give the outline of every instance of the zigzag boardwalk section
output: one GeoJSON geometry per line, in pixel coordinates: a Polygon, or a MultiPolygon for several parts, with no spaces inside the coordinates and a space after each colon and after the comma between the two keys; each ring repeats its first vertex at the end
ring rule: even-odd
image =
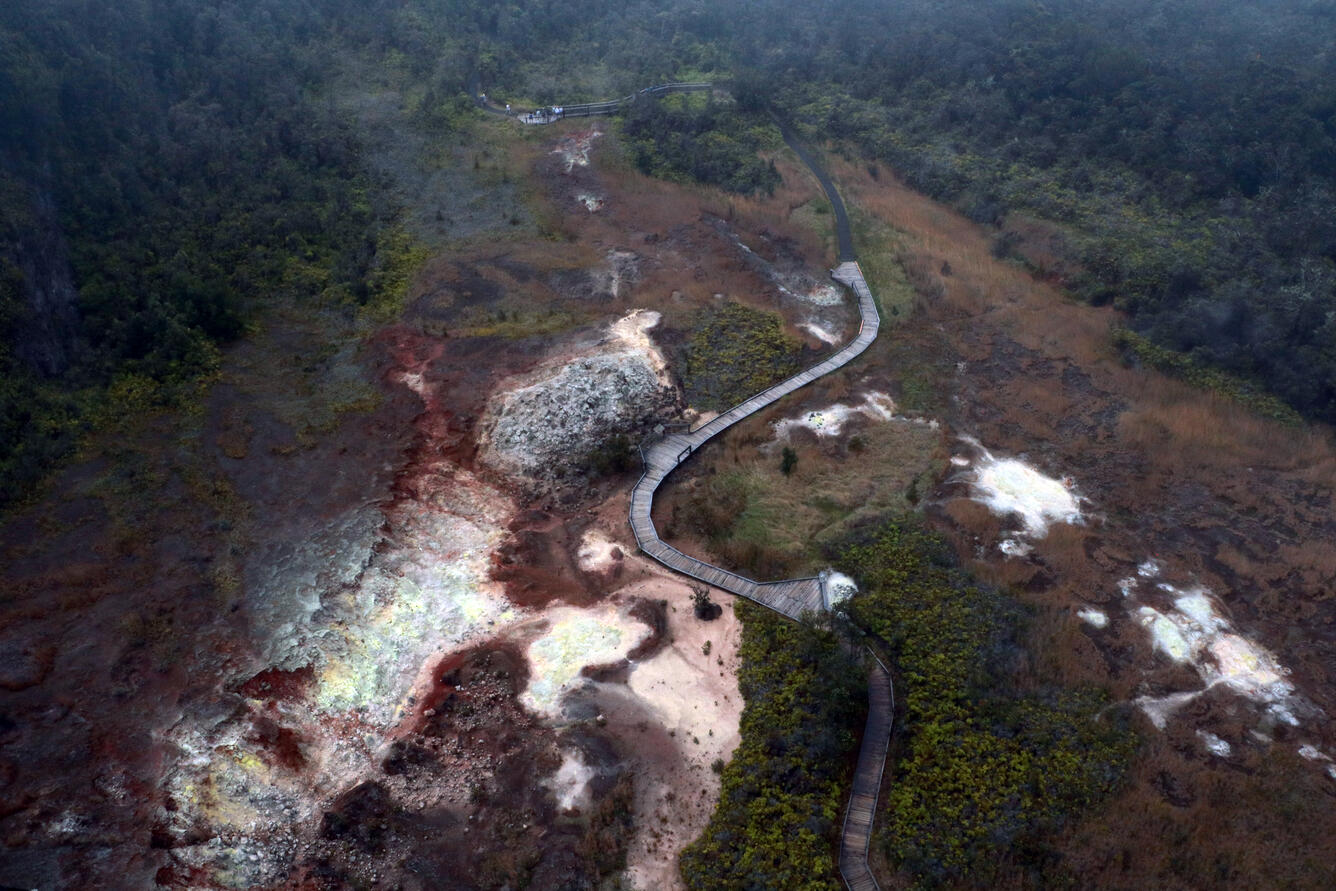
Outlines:
{"type": "Polygon", "coordinates": [[[821,579],[798,579],[763,584],[685,554],[662,541],[652,520],[653,497],[658,487],[670,473],[709,440],[731,426],[811,382],[843,366],[862,353],[876,339],[880,321],[875,302],[856,261],[847,261],[832,272],[834,278],[850,287],[858,297],[861,323],[858,333],[844,348],[824,361],[742,402],[691,432],[669,435],[641,451],[646,470],[631,493],[630,522],[640,550],[668,567],[714,586],[762,604],[795,620],[801,620],[804,611],[825,611],[826,605],[821,579]]]}
{"type": "MultiPolygon", "coordinates": [[[[877,337],[881,320],[873,296],[856,260],[846,209],[832,181],[787,128],[783,128],[784,139],[819,181],[834,211],[841,264],[832,271],[832,277],[851,289],[859,301],[860,328],[853,340],[826,360],[754,396],[692,431],[665,436],[640,452],[646,469],[632,491],[629,517],[639,549],[667,567],[712,586],[752,600],[797,621],[830,607],[823,577],[761,583],[690,556],[661,541],[652,518],[653,496],[665,478],[711,438],[814,380],[841,368],[863,352],[877,337]]],[[[894,706],[890,673],[869,648],[870,664],[868,683],[869,712],[841,835],[839,869],[849,891],[880,891],[866,861],[892,725],[894,706]]],[[[677,83],[654,86],[618,100],[563,107],[563,118],[613,114],[642,96],[652,97],[668,93],[710,91],[710,83],[677,83]]],[[[536,120],[526,115],[530,123],[550,123],[553,119],[536,120]]]]}

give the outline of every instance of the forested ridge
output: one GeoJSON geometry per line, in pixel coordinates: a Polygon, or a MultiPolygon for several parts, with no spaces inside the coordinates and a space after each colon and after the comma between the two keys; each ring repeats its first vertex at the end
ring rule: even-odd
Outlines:
{"type": "Polygon", "coordinates": [[[896,4],[859,50],[820,57],[775,50],[765,65],[786,84],[776,92],[787,110],[810,126],[887,162],[914,186],[954,203],[979,222],[998,223],[1007,212],[1019,211],[1059,223],[1071,265],[1065,284],[1093,303],[1111,302],[1131,313],[1133,327],[1155,343],[1260,383],[1310,417],[1336,419],[1336,225],[1331,214],[1336,161],[1336,79],[1329,47],[1336,25],[1331,4],[1088,3],[959,5],[948,20],[922,4],[896,4]]]}

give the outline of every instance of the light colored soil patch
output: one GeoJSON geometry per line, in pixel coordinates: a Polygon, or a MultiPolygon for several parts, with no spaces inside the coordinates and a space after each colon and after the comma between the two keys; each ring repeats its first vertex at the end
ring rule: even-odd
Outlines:
{"type": "Polygon", "coordinates": [[[1048,476],[1021,460],[1013,458],[997,458],[985,452],[975,470],[972,485],[977,498],[995,514],[1004,517],[1019,516],[1024,534],[1043,539],[1052,523],[1078,523],[1083,520],[1077,498],[1072,491],[1073,484],[1068,478],[1058,479],[1048,476]]]}
{"type": "Polygon", "coordinates": [[[583,571],[593,573],[611,569],[617,560],[615,552],[621,550],[620,546],[596,530],[589,530],[582,538],[577,557],[580,567],[583,571]]]}
{"type": "Polygon", "coordinates": [[[855,415],[861,415],[873,421],[890,421],[896,412],[894,402],[884,393],[869,391],[863,395],[862,401],[851,405],[839,403],[806,411],[797,417],[780,420],[774,424],[776,440],[788,441],[790,432],[799,427],[804,427],[818,437],[835,437],[840,435],[846,423],[855,415]]]}
{"type": "Polygon", "coordinates": [[[702,833],[718,801],[720,779],[711,766],[716,759],[729,760],[739,741],[739,725],[743,704],[737,681],[741,627],[733,612],[731,595],[712,590],[711,597],[723,608],[721,617],[709,622],[695,618],[690,580],[669,571],[638,553],[626,521],[629,493],[624,491],[598,506],[594,520],[582,537],[582,548],[597,543],[598,551],[622,551],[622,586],[607,596],[628,603],[638,599],[663,603],[666,620],[662,646],[631,664],[625,683],[598,683],[596,697],[609,733],[617,739],[636,783],[632,817],[635,833],[628,846],[624,885],[645,891],[683,889],[677,866],[679,852],[702,833]]]}
{"type": "Polygon", "coordinates": [[[533,711],[552,716],[560,715],[561,696],[581,683],[581,670],[587,667],[614,663],[623,658],[648,635],[648,629],[620,608],[608,603],[592,610],[556,606],[544,616],[550,624],[546,632],[531,643],[526,651],[531,673],[528,687],[520,700],[533,711]]]}
{"type": "MultiPolygon", "coordinates": [[[[714,595],[724,608],[721,617],[708,623],[694,617],[690,588],[684,579],[656,572],[653,578],[627,586],[621,593],[668,601],[668,644],[651,657],[635,665],[628,680],[629,693],[666,730],[677,751],[664,758],[650,746],[636,753],[635,837],[630,844],[626,874],[633,887],[653,891],[684,887],[678,874],[677,858],[682,848],[698,836],[707,823],[719,795],[719,776],[710,768],[715,759],[729,760],[740,739],[738,729],[743,702],[737,686],[738,653],[741,630],[727,595],[714,595]]],[[[616,728],[632,740],[643,734],[633,726],[616,728]]],[[[610,726],[616,726],[617,717],[609,715],[610,726]]]]}

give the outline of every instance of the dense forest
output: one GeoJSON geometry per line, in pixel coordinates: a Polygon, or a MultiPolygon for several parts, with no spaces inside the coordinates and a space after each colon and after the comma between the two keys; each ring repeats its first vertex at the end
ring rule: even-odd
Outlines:
{"type": "Polygon", "coordinates": [[[905,180],[990,225],[1024,214],[1052,225],[1062,245],[1061,278],[1078,296],[1128,311],[1138,355],[1171,370],[1212,366],[1277,395],[1310,418],[1336,420],[1336,90],[1332,5],[1288,0],[1273,3],[1141,2],[1112,5],[1081,0],[972,4],[835,0],[795,13],[785,2],[486,4],[473,0],[346,2],[147,0],[130,3],[19,0],[0,9],[0,481],[11,498],[103,416],[181,401],[214,367],[217,349],[242,334],[262,304],[275,300],[317,300],[354,306],[372,299],[377,269],[387,263],[396,210],[359,151],[363,135],[338,102],[341,81],[360,62],[414,85],[415,121],[438,134],[468,126],[459,105],[471,85],[536,103],[613,96],[652,81],[684,77],[730,80],[747,113],[734,119],[718,107],[635,108],[625,124],[638,164],[652,173],[696,178],[744,192],[773,188],[776,174],[754,152],[774,140],[758,108],[766,104],[808,132],[890,165],[905,180]]]}
{"type": "Polygon", "coordinates": [[[742,110],[737,104],[724,104],[687,95],[667,96],[658,102],[634,102],[626,111],[623,130],[628,139],[633,160],[642,172],[663,178],[693,180],[744,194],[761,192],[772,193],[781,180],[773,161],[766,162],[757,154],[761,149],[776,149],[782,140],[778,130],[758,112],[742,110]]]}
{"type": "MultiPolygon", "coordinates": [[[[117,415],[191,404],[217,364],[218,350],[244,333],[263,307],[304,302],[353,311],[373,300],[403,243],[394,229],[395,209],[363,161],[359,135],[334,99],[341,60],[382,57],[416,38],[412,20],[376,17],[364,4],[263,2],[213,4],[176,0],[119,4],[21,1],[0,8],[0,462],[0,488],[6,501],[20,494],[89,429],[117,415]]],[[[406,70],[436,97],[463,93],[469,62],[446,66],[419,50],[406,70]]],[[[426,110],[420,120],[439,131],[449,117],[426,110]]]]}

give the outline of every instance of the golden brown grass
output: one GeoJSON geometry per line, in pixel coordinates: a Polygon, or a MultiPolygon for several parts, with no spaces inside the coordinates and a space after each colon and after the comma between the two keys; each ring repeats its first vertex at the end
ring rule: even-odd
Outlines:
{"type": "MultiPolygon", "coordinates": [[[[884,173],[875,182],[861,165],[835,160],[831,165],[844,190],[859,207],[903,232],[904,262],[914,285],[927,297],[922,306],[936,319],[981,319],[1047,359],[1071,361],[1096,378],[1097,386],[1130,401],[1129,410],[1123,421],[1128,445],[1152,450],[1151,462],[1167,461],[1179,467],[1258,465],[1287,470],[1303,469],[1307,482],[1336,487],[1336,452],[1328,429],[1314,427],[1300,432],[1258,416],[1228,399],[1149,370],[1123,368],[1110,345],[1110,326],[1124,319],[1111,309],[1079,305],[1050,284],[1037,280],[1022,267],[991,257],[991,238],[976,224],[902,185],[884,173]]],[[[1043,414],[1068,409],[1055,399],[1057,389],[1046,382],[1021,396],[1043,414]]],[[[967,358],[984,359],[982,350],[967,358]]]]}
{"type": "MultiPolygon", "coordinates": [[[[771,419],[873,388],[896,391],[915,370],[931,376],[944,417],[998,449],[1044,449],[1051,466],[1070,467],[1095,505],[1089,527],[1056,527],[1036,545],[1035,559],[974,563],[983,576],[1037,606],[1026,673],[1030,683],[1097,683],[1126,701],[1148,682],[1191,685],[1196,678],[1149,658],[1141,629],[1124,618],[1113,580],[1168,541],[1182,570],[1216,587],[1231,611],[1287,662],[1300,686],[1330,707],[1329,650],[1296,647],[1326,617],[1336,578],[1330,507],[1336,484],[1336,452],[1328,430],[1283,428],[1225,400],[1154,372],[1124,367],[1109,343],[1117,312],[1075,304],[1060,289],[991,254],[992,234],[882,174],[874,181],[860,164],[829,158],[848,202],[880,242],[871,248],[902,264],[919,306],[915,319],[879,340],[858,362],[736,430],[696,458],[697,490],[727,486],[730,474],[756,500],[749,526],[715,543],[740,568],[771,567],[778,576],[816,568],[809,542],[863,510],[903,510],[913,470],[940,467],[942,453],[908,450],[869,427],[861,455],[828,443],[800,442],[796,473],[783,478],[777,454],[760,452],[771,419]],[[1096,632],[1073,615],[1087,601],[1102,604],[1115,624],[1096,632]]],[[[1236,740],[1248,737],[1242,719],[1208,696],[1166,734],[1151,731],[1124,793],[1059,839],[1060,854],[1084,887],[1308,886],[1332,859],[1333,822],[1319,772],[1292,757],[1293,746],[1245,747],[1229,766],[1205,758],[1191,730],[1201,721],[1236,740]]],[[[815,183],[783,152],[775,157],[785,182],[772,198],[744,198],[647,179],[621,161],[611,133],[597,150],[597,181],[610,199],[600,214],[572,213],[560,180],[535,184],[552,237],[505,248],[544,269],[596,264],[610,247],[634,250],[654,260],[634,292],[600,313],[640,304],[663,310],[670,323],[720,292],[757,302],[767,287],[700,219],[705,213],[726,219],[745,237],[766,230],[794,239],[815,270],[834,259],[828,216],[814,211],[822,199],[815,183]]],[[[701,528],[689,486],[667,486],[658,517],[685,550],[707,554],[702,534],[739,519],[721,509],[701,528]]],[[[953,497],[932,512],[971,556],[978,545],[990,556],[1003,530],[999,520],[975,503],[953,497]]],[[[543,299],[541,286],[502,275],[505,287],[527,300],[543,299]]],[[[521,146],[531,164],[541,168],[546,145],[533,140],[521,146]]],[[[1030,262],[1058,270],[1058,256],[1035,249],[1030,262]]],[[[999,887],[1028,887],[1029,879],[1017,868],[999,887]]],[[[1012,222],[1042,236],[1040,224],[1012,222]]]]}
{"type": "MultiPolygon", "coordinates": [[[[1097,683],[1125,702],[1152,681],[1163,689],[1193,689],[1196,676],[1148,653],[1144,632],[1127,618],[1113,582],[1152,552],[1215,590],[1246,633],[1278,652],[1299,688],[1331,710],[1330,645],[1316,628],[1331,621],[1336,562],[1331,505],[1336,486],[1336,449],[1329,429],[1315,426],[1299,430],[1257,416],[1235,402],[1149,370],[1125,367],[1111,347],[1110,326],[1122,320],[1114,310],[1077,305],[1055,286],[991,255],[991,234],[882,174],[876,182],[857,163],[831,162],[849,201],[900,232],[901,258],[920,296],[918,317],[897,334],[911,349],[969,363],[966,370],[943,381],[961,401],[947,404],[947,417],[994,448],[1044,452],[1050,466],[1069,467],[1093,502],[1089,527],[1054,527],[1029,560],[970,561],[982,577],[1037,605],[1027,669],[1033,682],[1097,683]],[[1099,603],[1114,623],[1097,631],[1074,617],[1076,607],[1099,603]]],[[[1321,771],[1294,758],[1294,744],[1251,745],[1253,721],[1223,691],[1196,700],[1164,733],[1150,729],[1127,786],[1107,807],[1068,829],[1058,844],[1068,869],[1086,888],[1317,887],[1330,876],[1335,822],[1322,802],[1331,793],[1321,771]],[[1202,725],[1238,742],[1228,766],[1204,755],[1193,730],[1202,725]]],[[[968,558],[978,546],[989,556],[1001,531],[996,517],[957,497],[933,511],[968,558]]],[[[1011,221],[1039,245],[1027,257],[1061,277],[1060,234],[1035,221],[1011,221]]],[[[1001,886],[1027,887],[1027,877],[1017,870],[1001,886]]],[[[1304,731],[1326,737],[1326,730],[1315,724],[1304,731]]]]}

